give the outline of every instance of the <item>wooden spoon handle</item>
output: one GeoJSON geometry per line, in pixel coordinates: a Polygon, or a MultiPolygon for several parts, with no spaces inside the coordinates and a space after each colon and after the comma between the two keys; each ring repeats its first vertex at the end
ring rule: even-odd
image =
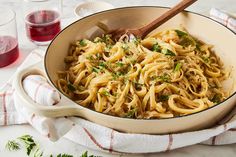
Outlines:
{"type": "Polygon", "coordinates": [[[163,14],[152,22],[147,25],[146,25],[143,27],[139,28],[140,36],[142,38],[146,36],[148,34],[153,30],[167,21],[171,18],[173,17],[184,10],[186,8],[198,0],[182,0],[182,1],[168,11],[163,14]]]}

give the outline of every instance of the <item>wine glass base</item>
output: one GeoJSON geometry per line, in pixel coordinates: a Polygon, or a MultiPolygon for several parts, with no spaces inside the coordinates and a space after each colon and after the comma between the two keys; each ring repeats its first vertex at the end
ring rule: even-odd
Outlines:
{"type": "Polygon", "coordinates": [[[32,40],[30,41],[39,46],[46,46],[50,44],[51,43],[51,39],[50,41],[34,41],[32,40]]]}

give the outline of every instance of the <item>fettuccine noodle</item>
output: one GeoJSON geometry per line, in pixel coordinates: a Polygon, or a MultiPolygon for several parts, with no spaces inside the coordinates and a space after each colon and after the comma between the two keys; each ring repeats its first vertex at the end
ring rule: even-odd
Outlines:
{"type": "Polygon", "coordinates": [[[212,46],[204,43],[191,36],[186,30],[175,30],[173,29],[160,32],[141,40],[131,36],[123,35],[118,42],[113,41],[109,35],[105,35],[102,37],[97,37],[92,41],[85,39],[79,40],[72,43],[68,55],[65,59],[66,66],[66,70],[58,72],[59,78],[57,82],[60,91],[79,104],[99,112],[121,117],[138,118],[150,119],[151,118],[166,118],[195,113],[210,107],[226,99],[229,94],[222,89],[222,81],[226,80],[229,76],[229,72],[224,69],[222,63],[212,50],[212,46]]]}

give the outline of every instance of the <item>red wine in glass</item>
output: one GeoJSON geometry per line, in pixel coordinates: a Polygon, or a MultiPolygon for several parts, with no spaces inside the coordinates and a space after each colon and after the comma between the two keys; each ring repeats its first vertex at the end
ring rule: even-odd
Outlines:
{"type": "Polygon", "coordinates": [[[12,63],[18,58],[19,54],[18,43],[16,38],[9,36],[0,36],[0,67],[3,67],[8,65],[12,63]]]}
{"type": "Polygon", "coordinates": [[[31,41],[38,43],[44,43],[52,40],[60,31],[61,30],[59,13],[53,10],[39,10],[41,11],[36,11],[29,13],[26,17],[26,27],[27,35],[31,41]]]}

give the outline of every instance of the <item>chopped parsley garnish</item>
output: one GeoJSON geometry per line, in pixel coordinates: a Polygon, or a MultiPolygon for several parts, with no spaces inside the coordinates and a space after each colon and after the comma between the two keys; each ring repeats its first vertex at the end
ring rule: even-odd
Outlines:
{"type": "Polygon", "coordinates": [[[196,50],[201,51],[200,46],[197,42],[196,46],[196,50]]]}
{"type": "Polygon", "coordinates": [[[180,70],[182,66],[182,64],[181,63],[177,63],[175,66],[174,71],[176,72],[180,70]]]}
{"type": "Polygon", "coordinates": [[[141,89],[144,84],[139,83],[137,82],[133,82],[136,89],[141,89]]]}
{"type": "Polygon", "coordinates": [[[131,40],[137,45],[141,42],[141,39],[140,38],[136,38],[136,37],[131,40]]]}
{"type": "Polygon", "coordinates": [[[115,74],[117,73],[112,73],[113,80],[117,79],[119,76],[117,75],[115,74]]]}
{"type": "Polygon", "coordinates": [[[67,86],[70,91],[75,91],[76,89],[73,84],[69,83],[68,82],[67,86]]]}
{"type": "Polygon", "coordinates": [[[109,52],[112,47],[112,45],[107,45],[104,50],[105,52],[109,52]]]}
{"type": "Polygon", "coordinates": [[[179,37],[181,37],[189,34],[187,34],[187,33],[179,30],[175,30],[175,31],[179,37]]]}
{"type": "Polygon", "coordinates": [[[134,109],[129,110],[127,114],[124,116],[127,118],[135,118],[136,112],[137,114],[137,108],[132,108],[134,109]]]}
{"type": "Polygon", "coordinates": [[[97,67],[92,67],[92,71],[96,73],[99,73],[100,69],[96,68],[97,67]]]}
{"type": "Polygon", "coordinates": [[[113,79],[116,79],[120,77],[121,76],[125,75],[123,72],[119,71],[115,72],[113,72],[112,75],[113,79]]]}
{"type": "Polygon", "coordinates": [[[125,64],[121,62],[117,62],[116,65],[120,67],[123,67],[124,65],[125,64]]]}
{"type": "Polygon", "coordinates": [[[129,46],[127,44],[123,44],[125,45],[122,45],[122,47],[125,52],[129,50],[129,46]]]}
{"type": "Polygon", "coordinates": [[[112,40],[111,39],[112,35],[108,34],[104,35],[103,33],[102,37],[97,37],[94,39],[94,43],[96,43],[103,42],[107,44],[105,45],[110,44],[111,44],[112,40]]]}
{"type": "Polygon", "coordinates": [[[10,151],[15,151],[20,149],[20,144],[14,140],[9,140],[6,145],[5,148],[10,151]]]}
{"type": "Polygon", "coordinates": [[[157,44],[159,43],[157,43],[153,45],[151,50],[156,52],[160,52],[161,51],[161,47],[157,44]]]}
{"type": "Polygon", "coordinates": [[[83,39],[79,41],[80,46],[86,46],[87,44],[85,40],[83,39]]]}
{"type": "Polygon", "coordinates": [[[118,71],[117,73],[116,71],[116,75],[121,76],[125,75],[124,74],[124,72],[118,71]]]}
{"type": "Polygon", "coordinates": [[[104,90],[100,92],[100,94],[105,96],[109,96],[111,94],[106,90],[104,90]]]}
{"type": "Polygon", "coordinates": [[[201,58],[202,58],[205,63],[209,63],[210,61],[209,57],[202,56],[201,58]]]}
{"type": "Polygon", "coordinates": [[[106,69],[108,67],[105,62],[99,62],[98,66],[94,67],[92,67],[92,72],[99,73],[99,72],[103,72],[105,67],[106,69]]]}
{"type": "Polygon", "coordinates": [[[199,50],[200,50],[200,42],[198,42],[198,41],[194,39],[195,38],[191,36],[187,33],[179,30],[175,30],[175,31],[180,38],[180,40],[178,44],[179,44],[184,47],[188,47],[189,45],[196,46],[196,49],[199,50]]]}
{"type": "Polygon", "coordinates": [[[106,68],[107,66],[108,65],[104,62],[99,62],[99,65],[97,65],[103,68],[106,68]]]}
{"type": "Polygon", "coordinates": [[[215,94],[211,100],[213,103],[220,103],[221,101],[221,95],[217,94],[215,94]]]}
{"type": "Polygon", "coordinates": [[[163,101],[167,101],[169,99],[169,95],[160,95],[159,98],[161,102],[163,101]]]}
{"type": "Polygon", "coordinates": [[[94,60],[94,57],[90,55],[91,56],[87,56],[86,59],[90,60],[94,60]]]}
{"type": "Polygon", "coordinates": [[[170,82],[170,76],[169,75],[165,73],[165,74],[162,75],[157,77],[159,79],[163,82],[170,82]]]}
{"type": "Polygon", "coordinates": [[[130,61],[132,65],[133,63],[133,65],[137,63],[137,60],[136,59],[131,59],[130,61]]]}
{"type": "Polygon", "coordinates": [[[168,49],[162,49],[161,53],[165,54],[166,55],[172,56],[176,56],[175,53],[168,49]]]}
{"type": "Polygon", "coordinates": [[[199,40],[195,39],[194,39],[196,43],[196,50],[201,51],[201,48],[202,44],[199,40]]]}
{"type": "Polygon", "coordinates": [[[107,34],[102,37],[102,38],[104,41],[105,42],[110,41],[112,36],[113,35],[107,34]]]}
{"type": "Polygon", "coordinates": [[[96,56],[97,59],[101,58],[103,56],[99,53],[97,53],[96,56]]]}
{"type": "Polygon", "coordinates": [[[104,42],[102,41],[104,40],[99,37],[98,37],[94,39],[94,43],[95,43],[104,42]]]}
{"type": "Polygon", "coordinates": [[[188,47],[189,45],[196,46],[196,42],[191,36],[187,35],[188,36],[182,36],[179,42],[180,45],[184,47],[188,47]]]}

